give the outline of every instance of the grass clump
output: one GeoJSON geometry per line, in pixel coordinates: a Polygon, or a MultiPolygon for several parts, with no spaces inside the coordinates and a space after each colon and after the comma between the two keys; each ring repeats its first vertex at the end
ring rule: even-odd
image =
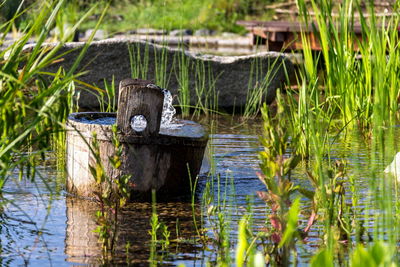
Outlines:
{"type": "MultiPolygon", "coordinates": [[[[399,113],[398,102],[399,92],[398,59],[399,47],[398,31],[392,27],[399,24],[396,12],[390,19],[377,20],[372,4],[368,19],[361,11],[360,2],[344,1],[338,5],[339,16],[332,17],[332,1],[320,0],[310,1],[314,15],[314,22],[306,11],[306,1],[299,0],[298,4],[303,16],[303,21],[309,26],[313,23],[314,34],[320,43],[321,52],[312,54],[305,30],[302,34],[304,63],[298,75],[299,92],[289,92],[284,101],[278,100],[277,119],[271,123],[270,117],[264,115],[265,127],[262,142],[264,150],[261,154],[261,167],[268,191],[262,195],[272,210],[288,206],[299,193],[311,203],[313,217],[323,225],[319,252],[311,260],[311,266],[331,266],[347,264],[351,266],[359,266],[366,264],[396,266],[397,258],[398,223],[393,218],[397,218],[398,188],[395,181],[383,177],[379,168],[373,167],[367,180],[368,188],[363,199],[357,190],[355,176],[351,174],[345,157],[332,156],[337,139],[347,135],[355,129],[359,130],[370,143],[371,162],[381,162],[387,153],[392,153],[387,146],[394,147],[390,132],[385,134],[385,129],[394,125],[399,113]],[[304,174],[307,178],[312,189],[299,185],[293,185],[290,176],[284,173],[286,162],[290,162],[293,153],[301,155],[305,166],[304,174]],[[362,39],[357,39],[354,33],[354,13],[359,13],[362,32],[362,39]],[[284,147],[288,142],[292,149],[283,156],[284,147]],[[358,205],[362,199],[367,204],[362,210],[358,205]],[[293,192],[293,197],[288,197],[288,192],[293,192]],[[270,181],[281,181],[276,185],[270,181]],[[282,131],[282,124],[287,125],[282,131]],[[364,225],[367,220],[371,225],[364,225]],[[389,139],[384,138],[388,133],[389,139]],[[282,164],[278,169],[277,163],[282,164]]],[[[290,212],[283,212],[279,218],[279,213],[268,216],[277,221],[270,224],[275,227],[269,231],[272,235],[278,229],[283,229],[282,223],[290,212]]],[[[296,250],[289,250],[284,259],[292,258],[296,262],[296,250]]],[[[296,246],[296,240],[292,240],[292,248],[296,246]]],[[[292,264],[287,261],[282,264],[286,266],[292,264]]]]}
{"type": "MultiPolygon", "coordinates": [[[[38,152],[44,153],[49,147],[51,135],[62,129],[62,124],[68,113],[71,93],[68,89],[76,77],[72,71],[66,72],[61,69],[56,73],[51,74],[51,81],[48,80],[49,74],[44,72],[43,69],[57,59],[56,52],[63,45],[60,44],[50,51],[42,45],[51,26],[55,24],[55,16],[63,8],[64,1],[56,1],[44,4],[36,19],[26,30],[22,38],[6,49],[2,51],[0,55],[3,60],[0,77],[0,114],[2,119],[0,123],[1,132],[0,153],[1,179],[6,180],[11,170],[17,166],[24,166],[24,162],[29,162],[29,154],[20,154],[35,145],[38,152]],[[38,42],[33,48],[31,52],[23,51],[24,46],[32,35],[38,31],[38,42]],[[15,155],[19,155],[17,161],[15,155]]],[[[13,20],[3,25],[4,34],[8,32],[12,26],[13,20]]]]}
{"type": "MultiPolygon", "coordinates": [[[[375,12],[372,4],[369,5],[369,15],[368,19],[361,9],[359,2],[345,1],[339,6],[339,16],[332,16],[332,4],[328,1],[311,1],[313,13],[315,14],[315,33],[321,45],[321,52],[317,58],[310,58],[309,40],[303,36],[305,67],[303,77],[307,85],[325,89],[324,102],[319,104],[323,105],[323,110],[334,115],[342,121],[342,126],[350,125],[358,125],[362,128],[371,129],[374,121],[380,124],[391,124],[397,116],[399,91],[399,77],[393,74],[397,72],[399,52],[398,45],[399,41],[397,27],[400,18],[395,14],[388,19],[383,18],[379,20],[375,17],[375,12]],[[354,28],[356,12],[358,14],[362,35],[361,39],[357,39],[354,28]],[[320,63],[324,76],[318,76],[316,70],[320,63]]],[[[304,18],[303,20],[307,25],[311,25],[311,19],[308,15],[305,2],[299,0],[299,6],[304,18]]],[[[393,11],[396,12],[396,4],[393,11]]]]}
{"type": "MultiPolygon", "coordinates": [[[[66,31],[60,42],[51,47],[44,44],[50,30],[56,26],[58,14],[62,11],[66,4],[65,0],[60,1],[43,1],[34,20],[29,21],[22,30],[22,36],[0,52],[0,119],[0,208],[2,215],[0,224],[3,225],[4,219],[3,214],[7,212],[8,204],[15,205],[13,198],[7,190],[12,187],[17,175],[23,181],[30,181],[35,184],[35,179],[42,179],[44,184],[48,186],[47,179],[38,165],[46,159],[49,153],[55,150],[62,150],[59,161],[63,161],[65,144],[64,123],[70,111],[74,109],[74,102],[72,98],[74,94],[74,84],[80,74],[75,72],[89,44],[85,45],[81,52],[68,70],[60,68],[54,73],[49,72],[45,69],[62,57],[58,53],[66,41],[72,36],[75,29],[88,17],[89,13],[83,15],[71,29],[66,31]],[[37,42],[29,48],[24,46],[35,36],[37,42]]],[[[9,21],[1,25],[0,42],[2,45],[6,35],[11,31],[19,17],[28,12],[21,4],[15,16],[9,21]]],[[[28,215],[24,213],[24,218],[28,224],[37,225],[28,215]]],[[[38,230],[36,242],[44,242],[38,230]]],[[[93,39],[92,35],[89,42],[93,39]]]]}
{"type": "MultiPolygon", "coordinates": [[[[221,31],[230,31],[243,33],[244,29],[236,24],[237,20],[265,15],[264,5],[277,1],[269,0],[186,0],[161,0],[145,1],[124,0],[120,1],[111,1],[111,6],[104,23],[102,27],[110,33],[123,32],[139,28],[152,28],[165,30],[182,29],[182,28],[196,30],[196,29],[205,28],[221,31]]],[[[79,7],[79,12],[83,12],[87,7],[93,4],[93,1],[71,1],[69,5],[79,7]]],[[[85,24],[84,28],[90,28],[95,24],[94,20],[85,24]]],[[[100,3],[99,11],[107,1],[102,0],[100,3]]]]}

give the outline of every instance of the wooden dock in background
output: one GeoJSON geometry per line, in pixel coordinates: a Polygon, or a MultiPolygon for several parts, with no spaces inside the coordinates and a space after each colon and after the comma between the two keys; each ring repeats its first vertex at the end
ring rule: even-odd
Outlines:
{"type": "MultiPolygon", "coordinates": [[[[315,51],[320,51],[321,47],[317,36],[314,30],[318,31],[318,27],[313,27],[313,24],[306,25],[298,22],[276,21],[238,21],[237,24],[243,26],[248,30],[249,30],[253,37],[253,45],[266,45],[268,50],[273,51],[282,51],[303,50],[301,35],[302,30],[310,42],[311,49],[315,51]]],[[[353,27],[354,35],[360,40],[362,37],[362,29],[360,23],[356,23],[353,27]]],[[[357,50],[357,45],[355,42],[354,46],[357,50]]],[[[399,32],[400,27],[396,28],[399,32]]]]}

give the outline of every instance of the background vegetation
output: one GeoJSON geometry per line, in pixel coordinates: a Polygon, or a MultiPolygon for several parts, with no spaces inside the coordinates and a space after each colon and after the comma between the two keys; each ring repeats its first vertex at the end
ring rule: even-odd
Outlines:
{"type": "MultiPolygon", "coordinates": [[[[100,28],[107,30],[110,33],[123,32],[140,28],[151,28],[168,30],[175,29],[193,29],[206,28],[221,31],[226,31],[243,32],[243,29],[235,24],[237,20],[246,19],[266,19],[271,17],[274,12],[264,7],[267,5],[278,0],[152,0],[148,1],[142,0],[113,0],[104,22],[100,28]]],[[[66,8],[62,11],[71,24],[75,23],[76,18],[87,12],[87,9],[95,3],[99,4],[97,10],[91,18],[81,26],[84,29],[93,28],[99,15],[104,7],[109,1],[103,0],[99,1],[85,0],[68,0],[66,8]]],[[[1,8],[1,13],[3,20],[11,19],[21,0],[6,0],[1,8]]],[[[40,4],[43,0],[34,1],[28,0],[24,2],[24,7],[40,4]]],[[[35,12],[31,12],[25,16],[32,18],[35,12]]]]}

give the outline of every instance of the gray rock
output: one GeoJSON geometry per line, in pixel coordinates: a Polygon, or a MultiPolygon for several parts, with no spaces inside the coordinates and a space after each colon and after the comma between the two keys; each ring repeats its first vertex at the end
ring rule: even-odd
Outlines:
{"type": "Polygon", "coordinates": [[[5,37],[4,40],[7,41],[12,41],[20,39],[22,37],[18,34],[16,34],[8,32],[5,37]]]}
{"type": "Polygon", "coordinates": [[[131,31],[132,33],[140,35],[165,35],[167,32],[164,30],[154,29],[148,28],[144,28],[142,29],[137,29],[133,31],[131,31]]]}
{"type": "Polygon", "coordinates": [[[189,36],[193,35],[193,31],[189,29],[175,29],[177,30],[170,31],[169,35],[172,36],[189,36]]]}
{"type": "Polygon", "coordinates": [[[216,31],[208,29],[198,29],[200,30],[196,30],[193,35],[196,36],[212,36],[216,34],[216,31]]]}
{"type": "MultiPolygon", "coordinates": [[[[73,26],[67,23],[66,23],[62,25],[62,30],[58,27],[53,28],[49,33],[51,37],[57,39],[55,40],[59,40],[64,39],[67,33],[72,30],[73,26]]],[[[75,30],[71,35],[70,33],[69,41],[78,41],[79,39],[79,34],[80,34],[78,30],[75,30]]]]}
{"type": "MultiPolygon", "coordinates": [[[[188,63],[189,85],[192,106],[200,99],[212,99],[214,95],[218,97],[218,108],[228,108],[244,106],[248,95],[250,79],[252,85],[262,84],[266,75],[271,74],[267,88],[264,92],[263,98],[268,104],[274,101],[277,88],[281,86],[285,79],[284,65],[289,74],[293,73],[293,65],[283,54],[275,52],[266,52],[248,56],[239,56],[227,57],[196,54],[185,52],[188,63]],[[196,96],[195,83],[200,69],[206,74],[211,74],[214,81],[215,91],[196,96]]],[[[93,42],[89,47],[80,65],[80,71],[88,71],[78,78],[87,83],[96,85],[103,88],[105,78],[109,84],[114,76],[116,85],[122,80],[131,76],[131,71],[128,50],[128,44],[135,47],[139,47],[143,58],[143,51],[148,50],[148,73],[146,79],[156,81],[156,56],[166,55],[167,62],[166,69],[169,80],[167,87],[173,95],[177,95],[180,87],[177,79],[179,56],[182,52],[178,49],[170,49],[157,45],[125,39],[109,39],[101,41],[93,42]]],[[[68,70],[72,65],[85,43],[67,43],[59,52],[60,54],[69,51],[58,63],[52,64],[48,70],[55,72],[61,66],[68,70]]],[[[90,92],[87,88],[81,88],[79,103],[80,107],[90,109],[97,109],[99,105],[98,100],[94,92],[90,92]]],[[[213,88],[207,87],[206,91],[213,88]]],[[[206,87],[210,83],[206,81],[206,87]]]]}
{"type": "MultiPolygon", "coordinates": [[[[107,35],[105,31],[100,29],[98,29],[95,34],[93,38],[95,40],[103,40],[105,39],[107,35]]],[[[88,40],[90,36],[93,32],[94,30],[92,29],[90,29],[86,31],[82,39],[83,41],[88,40]]]]}
{"type": "Polygon", "coordinates": [[[240,38],[241,36],[241,35],[230,32],[222,32],[221,35],[221,37],[228,38],[240,38]]]}

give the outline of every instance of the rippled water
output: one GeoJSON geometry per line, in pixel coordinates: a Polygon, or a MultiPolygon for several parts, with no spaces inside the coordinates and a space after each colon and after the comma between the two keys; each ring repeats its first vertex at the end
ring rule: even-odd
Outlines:
{"type": "MultiPolygon", "coordinates": [[[[89,202],[70,197],[64,192],[63,172],[56,169],[56,156],[49,151],[49,158],[38,169],[41,179],[37,177],[36,182],[20,181],[16,172],[13,181],[7,182],[4,197],[10,201],[0,213],[0,265],[67,266],[74,264],[100,264],[100,247],[93,231],[96,227],[94,215],[97,207],[89,202]]],[[[229,121],[220,121],[211,137],[209,151],[211,168],[215,167],[215,175],[211,176],[202,175],[199,181],[199,192],[194,210],[194,214],[199,221],[203,218],[205,227],[213,226],[213,219],[206,219],[206,207],[201,206],[201,190],[205,189],[207,181],[212,181],[214,186],[211,192],[214,197],[214,205],[218,200],[218,194],[226,197],[225,213],[230,214],[231,236],[234,240],[238,222],[245,211],[249,196],[254,216],[254,229],[261,229],[269,212],[264,203],[256,197],[255,191],[266,189],[254,174],[259,170],[257,153],[261,150],[257,136],[260,132],[260,122],[256,121],[249,124],[238,125],[229,121]]],[[[172,242],[168,252],[158,252],[156,257],[163,258],[163,263],[174,265],[181,263],[191,266],[202,266],[208,261],[213,261],[217,258],[212,245],[207,245],[208,250],[204,250],[196,236],[196,232],[193,222],[193,210],[189,202],[158,203],[157,210],[161,221],[165,223],[171,232],[170,240],[181,240],[177,242],[172,242]]],[[[123,252],[126,244],[130,244],[129,262],[146,266],[150,254],[149,243],[150,237],[148,233],[152,206],[148,203],[132,203],[122,212],[119,222],[121,234],[118,242],[119,252],[115,258],[121,262],[126,262],[126,256],[123,252]]],[[[346,158],[350,167],[349,174],[356,176],[359,193],[366,195],[360,199],[361,205],[368,205],[368,182],[373,168],[377,174],[376,179],[387,179],[381,172],[394,154],[390,151],[384,161],[372,159],[367,144],[356,136],[351,136],[346,139],[336,139],[332,156],[339,158],[346,158]]],[[[306,242],[299,247],[300,265],[307,263],[312,255],[317,251],[320,240],[321,222],[316,222],[306,242]]],[[[293,178],[294,182],[309,187],[304,170],[301,165],[294,171],[293,178]]],[[[310,209],[309,204],[304,201],[302,210],[310,209]]],[[[306,218],[301,218],[301,223],[305,223],[306,218]]],[[[211,230],[208,235],[213,236],[211,230]]]]}

